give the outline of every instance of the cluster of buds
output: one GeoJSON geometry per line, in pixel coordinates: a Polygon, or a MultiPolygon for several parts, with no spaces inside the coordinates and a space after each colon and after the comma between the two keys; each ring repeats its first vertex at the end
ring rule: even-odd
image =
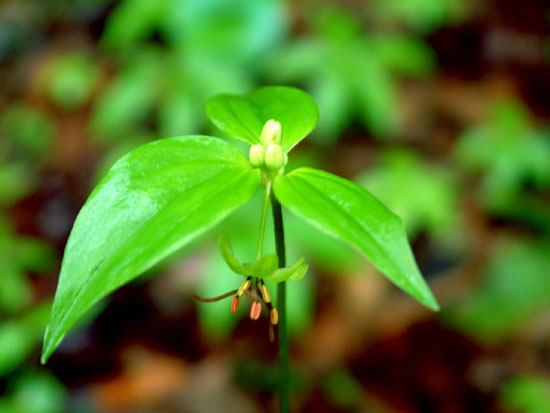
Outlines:
{"type": "Polygon", "coordinates": [[[282,174],[288,161],[288,157],[281,145],[281,123],[272,119],[266,122],[262,130],[260,138],[260,144],[252,145],[249,154],[249,159],[252,166],[256,168],[266,168],[273,173],[277,173],[282,174]]]}

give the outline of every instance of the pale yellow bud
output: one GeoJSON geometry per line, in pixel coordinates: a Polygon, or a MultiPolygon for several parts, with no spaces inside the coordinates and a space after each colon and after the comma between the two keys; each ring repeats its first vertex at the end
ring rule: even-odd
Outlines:
{"type": "Polygon", "coordinates": [[[268,145],[273,144],[281,144],[281,124],[277,121],[270,119],[265,124],[263,128],[261,133],[260,140],[261,144],[267,147],[268,145]]]}
{"type": "Polygon", "coordinates": [[[252,145],[250,148],[249,154],[249,158],[250,164],[254,167],[262,167],[264,163],[264,159],[265,153],[264,147],[262,145],[256,144],[258,145],[252,145]]]}
{"type": "Polygon", "coordinates": [[[277,144],[271,144],[266,148],[265,159],[265,163],[268,168],[273,171],[278,171],[284,164],[284,153],[281,146],[277,144]]]}

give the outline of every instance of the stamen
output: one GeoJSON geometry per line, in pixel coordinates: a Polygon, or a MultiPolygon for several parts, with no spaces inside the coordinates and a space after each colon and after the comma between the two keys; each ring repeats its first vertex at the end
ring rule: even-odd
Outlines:
{"type": "Polygon", "coordinates": [[[211,298],[204,298],[197,295],[193,295],[192,298],[197,301],[208,303],[209,302],[216,302],[229,297],[237,293],[238,290],[233,290],[231,291],[219,296],[211,298]]]}
{"type": "Polygon", "coordinates": [[[271,302],[271,298],[268,290],[266,285],[262,282],[261,291],[263,299],[266,302],[264,303],[269,303],[271,302]]]}
{"type": "Polygon", "coordinates": [[[253,320],[258,320],[261,314],[261,306],[260,302],[256,301],[254,301],[251,307],[250,314],[250,318],[253,320]]]}
{"type": "Polygon", "coordinates": [[[271,308],[269,314],[270,312],[270,318],[271,324],[276,325],[278,324],[278,318],[279,320],[278,312],[276,308],[271,308]]]}
{"type": "Polygon", "coordinates": [[[250,278],[249,276],[247,279],[242,282],[237,292],[238,297],[239,296],[242,296],[246,290],[250,287],[251,283],[250,278]]]}
{"type": "Polygon", "coordinates": [[[272,324],[270,322],[269,324],[269,339],[270,343],[273,343],[275,340],[274,328],[272,324]]]}
{"type": "Polygon", "coordinates": [[[240,298],[237,294],[235,297],[234,295],[231,305],[231,311],[232,313],[236,313],[238,310],[239,305],[240,301],[240,298]]]}

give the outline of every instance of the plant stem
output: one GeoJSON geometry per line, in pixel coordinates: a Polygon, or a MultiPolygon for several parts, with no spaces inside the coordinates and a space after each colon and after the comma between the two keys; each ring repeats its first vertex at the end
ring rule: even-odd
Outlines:
{"type": "Polygon", "coordinates": [[[266,224],[267,213],[271,194],[272,182],[273,181],[269,180],[266,185],[264,198],[262,208],[260,225],[259,232],[258,244],[257,249],[256,260],[260,259],[262,255],[264,236],[266,224]]]}
{"type": "MultiPolygon", "coordinates": [[[[280,374],[280,413],[289,413],[289,355],[286,306],[286,282],[280,282],[277,287],[277,307],[279,315],[278,332],[279,352],[280,374]]],[[[281,206],[275,197],[271,195],[276,249],[280,268],[286,267],[286,257],[283,220],[281,206]]]]}

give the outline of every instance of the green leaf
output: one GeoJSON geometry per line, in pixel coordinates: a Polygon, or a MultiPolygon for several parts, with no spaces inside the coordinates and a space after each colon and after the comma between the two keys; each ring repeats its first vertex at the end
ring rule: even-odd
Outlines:
{"type": "Polygon", "coordinates": [[[306,273],[309,265],[302,265],[304,258],[302,257],[294,264],[290,267],[282,268],[277,269],[272,275],[265,277],[268,281],[277,283],[285,281],[293,280],[293,281],[301,279],[306,273]]]}
{"type": "Polygon", "coordinates": [[[245,272],[243,266],[237,258],[234,253],[229,241],[228,237],[222,234],[220,234],[218,243],[221,256],[229,268],[234,272],[241,275],[245,275],[245,272]]]}
{"type": "Polygon", "coordinates": [[[384,206],[363,188],[347,180],[325,172],[310,168],[299,168],[284,176],[277,176],[274,182],[275,195],[280,202],[293,213],[326,233],[351,245],[361,252],[384,274],[398,286],[431,309],[438,310],[438,305],[429,288],[419,272],[409,245],[401,220],[384,206]]]}
{"type": "Polygon", "coordinates": [[[306,93],[298,89],[284,86],[268,86],[257,89],[250,93],[243,96],[227,94],[218,95],[208,100],[206,104],[206,111],[209,118],[218,128],[232,137],[243,140],[252,144],[258,144],[263,126],[268,120],[273,119],[279,121],[282,127],[282,147],[287,152],[291,149],[313,130],[319,118],[318,108],[313,99],[306,93]]]}
{"type": "Polygon", "coordinates": [[[118,161],[94,190],[76,220],[66,248],[51,318],[45,335],[42,362],[46,361],[75,321],[95,302],[110,292],[131,280],[217,223],[252,197],[260,182],[260,171],[251,169],[246,158],[229,144],[214,138],[203,136],[187,136],[160,140],[139,147],[118,161]]]}

